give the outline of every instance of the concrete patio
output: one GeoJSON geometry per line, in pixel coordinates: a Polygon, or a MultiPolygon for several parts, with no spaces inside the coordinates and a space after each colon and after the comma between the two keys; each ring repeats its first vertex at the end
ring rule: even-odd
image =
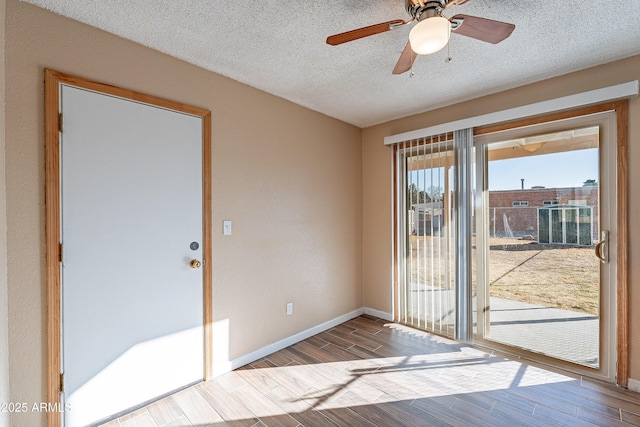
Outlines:
{"type": "MultiPolygon", "coordinates": [[[[492,297],[490,302],[491,316],[490,328],[486,338],[491,340],[576,363],[593,367],[598,365],[599,333],[599,320],[597,316],[571,311],[545,307],[516,301],[492,297]]],[[[411,292],[419,292],[423,297],[414,299],[413,307],[407,309],[407,313],[422,317],[426,307],[428,315],[427,320],[438,322],[442,325],[446,325],[452,330],[454,325],[453,310],[456,296],[452,290],[447,291],[424,289],[414,286],[411,292]]],[[[474,322],[476,321],[474,297],[474,322]]]]}

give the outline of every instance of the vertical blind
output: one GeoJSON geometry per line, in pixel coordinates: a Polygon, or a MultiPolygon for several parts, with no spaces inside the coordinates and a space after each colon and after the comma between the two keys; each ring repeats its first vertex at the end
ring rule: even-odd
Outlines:
{"type": "Polygon", "coordinates": [[[456,300],[455,281],[455,219],[454,213],[455,175],[455,159],[452,133],[401,142],[396,145],[396,181],[398,245],[398,278],[399,318],[401,322],[411,326],[449,336],[455,336],[456,300]]]}

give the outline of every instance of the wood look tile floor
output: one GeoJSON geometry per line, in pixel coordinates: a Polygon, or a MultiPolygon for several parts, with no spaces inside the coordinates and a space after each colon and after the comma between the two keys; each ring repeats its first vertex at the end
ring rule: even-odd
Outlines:
{"type": "Polygon", "coordinates": [[[640,394],[601,383],[539,367],[365,315],[347,322],[208,382],[186,389],[105,425],[109,427],[300,426],[510,426],[621,426],[640,425],[640,394]]]}

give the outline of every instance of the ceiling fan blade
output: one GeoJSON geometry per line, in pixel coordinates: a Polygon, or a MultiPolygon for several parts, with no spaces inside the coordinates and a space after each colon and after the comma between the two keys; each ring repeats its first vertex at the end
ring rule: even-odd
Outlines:
{"type": "Polygon", "coordinates": [[[404,24],[406,22],[402,20],[394,20],[386,22],[353,30],[346,32],[330,36],[327,38],[326,43],[333,46],[337,45],[369,36],[385,32],[390,30],[390,25],[404,24]]]}
{"type": "Polygon", "coordinates": [[[458,19],[463,19],[462,24],[452,32],[490,43],[496,44],[509,37],[515,28],[513,24],[467,15],[459,14],[452,17],[451,21],[458,19]]]}
{"type": "Polygon", "coordinates": [[[401,54],[399,59],[395,66],[392,73],[395,74],[401,74],[411,69],[414,62],[417,56],[417,55],[411,48],[410,42],[407,42],[406,46],[401,54]]]}

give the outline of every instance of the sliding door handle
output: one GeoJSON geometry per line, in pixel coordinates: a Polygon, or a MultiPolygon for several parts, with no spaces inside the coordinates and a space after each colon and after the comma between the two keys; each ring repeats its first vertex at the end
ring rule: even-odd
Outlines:
{"type": "Polygon", "coordinates": [[[608,243],[609,231],[601,231],[601,240],[596,244],[595,249],[595,255],[600,259],[602,263],[608,263],[608,243]]]}

